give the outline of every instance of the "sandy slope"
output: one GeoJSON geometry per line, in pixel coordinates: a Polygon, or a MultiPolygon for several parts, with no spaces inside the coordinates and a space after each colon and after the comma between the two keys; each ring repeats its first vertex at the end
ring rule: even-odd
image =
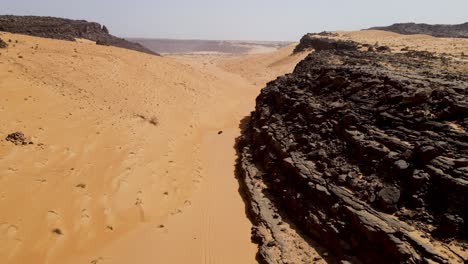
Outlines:
{"type": "Polygon", "coordinates": [[[250,241],[250,224],[245,215],[244,206],[237,191],[238,186],[234,176],[234,140],[239,134],[239,121],[253,109],[255,98],[263,83],[275,76],[291,70],[300,57],[285,59],[292,48],[278,52],[272,61],[271,54],[251,55],[240,58],[210,57],[192,58],[162,58],[117,48],[97,46],[87,42],[72,43],[3,33],[0,37],[13,40],[8,50],[0,50],[0,209],[0,263],[254,263],[255,247],[250,241]],[[34,145],[16,146],[4,140],[6,135],[19,130],[32,138],[34,145]],[[244,67],[234,67],[236,60],[242,60],[244,67]]]}
{"type": "Polygon", "coordinates": [[[378,43],[381,45],[386,45],[392,47],[394,51],[398,51],[402,48],[409,47],[410,49],[442,53],[447,53],[457,55],[463,53],[468,56],[468,39],[464,38],[439,38],[421,34],[415,35],[403,35],[391,32],[376,30],[364,30],[362,31],[358,31],[344,32],[346,31],[337,32],[340,36],[337,38],[342,39],[353,40],[362,43],[373,44],[378,43]]]}
{"type": "MultiPolygon", "coordinates": [[[[245,215],[244,206],[237,191],[238,185],[234,177],[235,139],[239,134],[239,121],[253,110],[255,97],[264,84],[277,76],[290,71],[306,54],[290,56],[293,46],[271,53],[236,56],[214,55],[191,55],[163,58],[111,47],[97,46],[87,41],[71,42],[43,39],[3,33],[0,37],[13,40],[7,50],[0,51],[0,182],[0,263],[255,263],[256,247],[250,241],[250,224],[245,215]],[[34,145],[16,146],[4,140],[6,135],[19,130],[32,138],[34,145]]],[[[426,36],[403,36],[386,32],[367,31],[363,32],[346,32],[340,37],[400,47],[406,46],[460,52],[468,47],[466,40],[436,39],[426,36]]]]}

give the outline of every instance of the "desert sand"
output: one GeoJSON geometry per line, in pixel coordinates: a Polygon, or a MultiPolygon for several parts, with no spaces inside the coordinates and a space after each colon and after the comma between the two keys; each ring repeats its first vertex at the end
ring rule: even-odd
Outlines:
{"type": "Polygon", "coordinates": [[[380,45],[385,45],[393,48],[396,52],[403,48],[407,47],[413,50],[434,52],[439,53],[446,53],[455,55],[468,54],[468,39],[464,38],[440,38],[422,34],[412,35],[403,35],[391,32],[376,30],[363,30],[361,31],[354,31],[350,32],[342,31],[337,31],[338,35],[337,39],[348,40],[352,40],[360,43],[364,43],[372,45],[376,43],[380,45]]]}
{"type": "MultiPolygon", "coordinates": [[[[11,39],[10,48],[0,50],[0,209],[0,263],[255,263],[256,246],[250,240],[250,225],[234,172],[236,158],[234,143],[240,132],[239,123],[254,109],[256,96],[268,81],[292,70],[306,54],[291,55],[293,46],[267,53],[243,55],[183,55],[159,57],[113,47],[98,46],[88,41],[71,42],[0,33],[0,38],[11,39]],[[22,131],[35,144],[18,146],[4,140],[7,134],[22,131]]],[[[400,47],[409,46],[459,53],[467,50],[468,40],[438,39],[426,36],[402,36],[389,32],[367,31],[363,32],[342,32],[340,37],[400,47]]]]}
{"type": "Polygon", "coordinates": [[[265,83],[273,77],[289,72],[305,54],[289,57],[293,46],[269,54],[238,56],[192,56],[158,57],[113,47],[98,46],[88,41],[70,42],[3,33],[0,37],[6,40],[11,39],[9,48],[0,51],[0,211],[0,263],[255,263],[256,246],[250,241],[250,225],[234,173],[235,156],[234,142],[239,133],[240,120],[253,110],[256,96],[265,83]],[[22,131],[35,144],[18,146],[4,140],[7,134],[22,131]],[[240,59],[244,67],[231,67],[240,59]]]}

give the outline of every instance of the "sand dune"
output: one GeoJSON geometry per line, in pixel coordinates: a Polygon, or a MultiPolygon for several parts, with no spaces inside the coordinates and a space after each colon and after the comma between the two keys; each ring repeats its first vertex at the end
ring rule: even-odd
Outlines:
{"type": "Polygon", "coordinates": [[[0,51],[0,133],[0,254],[0,263],[255,263],[256,248],[250,241],[250,224],[245,215],[243,203],[237,191],[238,185],[234,176],[234,140],[239,134],[239,121],[253,109],[255,96],[267,80],[291,70],[300,57],[288,58],[291,47],[273,54],[250,55],[241,57],[163,58],[117,48],[98,46],[91,43],[53,40],[3,33],[2,38],[12,40],[9,48],[0,51]],[[20,147],[4,140],[8,133],[22,131],[34,144],[20,147]],[[233,66],[241,60],[245,66],[233,66]]]}
{"type": "MultiPolygon", "coordinates": [[[[69,42],[2,33],[0,37],[11,40],[9,48],[0,50],[0,209],[0,263],[255,263],[256,246],[250,242],[250,227],[234,174],[235,155],[234,142],[239,133],[239,122],[254,109],[255,98],[268,81],[290,71],[306,54],[292,55],[293,45],[271,53],[243,55],[180,55],[168,57],[157,57],[119,48],[99,46],[87,41],[69,42]],[[35,144],[18,146],[4,140],[7,134],[22,131],[35,144]]],[[[467,54],[467,42],[461,39],[436,39],[426,36],[406,36],[380,31],[340,32],[340,37],[372,44],[378,41],[393,48],[404,47],[467,54]]]]}

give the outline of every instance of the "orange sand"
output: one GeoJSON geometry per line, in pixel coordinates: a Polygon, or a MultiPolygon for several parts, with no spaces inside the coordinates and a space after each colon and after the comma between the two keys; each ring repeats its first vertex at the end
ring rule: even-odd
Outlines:
{"type": "Polygon", "coordinates": [[[235,155],[234,142],[239,133],[239,121],[253,110],[255,97],[267,81],[291,70],[305,54],[289,57],[292,47],[271,53],[231,57],[213,55],[196,57],[157,57],[118,48],[99,46],[86,41],[70,42],[3,33],[0,38],[13,40],[9,48],[0,50],[0,198],[0,263],[255,263],[256,246],[250,242],[250,227],[234,174],[235,155]],[[21,130],[35,145],[17,146],[4,140],[7,134],[21,130]]]}
{"type": "Polygon", "coordinates": [[[390,46],[394,51],[398,51],[402,48],[408,47],[413,50],[426,51],[441,53],[447,53],[460,56],[463,53],[468,56],[468,39],[464,38],[439,38],[421,34],[413,35],[401,35],[396,33],[377,30],[363,30],[361,31],[354,31],[348,32],[342,31],[336,32],[341,36],[337,37],[340,39],[353,40],[361,43],[385,45],[390,46]]]}

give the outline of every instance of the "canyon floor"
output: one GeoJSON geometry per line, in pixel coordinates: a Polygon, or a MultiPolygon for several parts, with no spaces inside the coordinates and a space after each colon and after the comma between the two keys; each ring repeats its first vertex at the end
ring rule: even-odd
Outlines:
{"type": "MultiPolygon", "coordinates": [[[[251,242],[251,227],[235,175],[236,154],[234,141],[240,134],[240,121],[254,110],[256,97],[267,82],[293,70],[296,65],[307,53],[292,55],[293,45],[268,53],[241,55],[207,55],[193,54],[159,57],[118,48],[101,46],[85,40],[73,42],[47,39],[0,32],[0,39],[9,40],[7,49],[0,50],[0,192],[0,263],[256,263],[257,246],[251,242]],[[7,135],[20,130],[33,144],[17,145],[5,140],[7,135]]],[[[369,31],[365,32],[346,33],[341,37],[398,47],[403,45],[418,49],[468,54],[468,39],[440,39],[424,36],[402,36],[392,33],[369,31]]]]}
{"type": "Polygon", "coordinates": [[[254,109],[255,98],[266,82],[293,69],[305,55],[290,56],[293,46],[272,53],[243,56],[196,56],[158,57],[118,48],[98,46],[86,40],[74,42],[38,38],[4,33],[0,37],[10,41],[8,49],[0,50],[0,134],[0,211],[0,263],[255,263],[256,246],[250,242],[250,225],[234,173],[236,155],[234,143],[240,132],[239,121],[254,109]],[[19,146],[5,140],[7,135],[17,131],[24,133],[34,144],[19,146]]]}

